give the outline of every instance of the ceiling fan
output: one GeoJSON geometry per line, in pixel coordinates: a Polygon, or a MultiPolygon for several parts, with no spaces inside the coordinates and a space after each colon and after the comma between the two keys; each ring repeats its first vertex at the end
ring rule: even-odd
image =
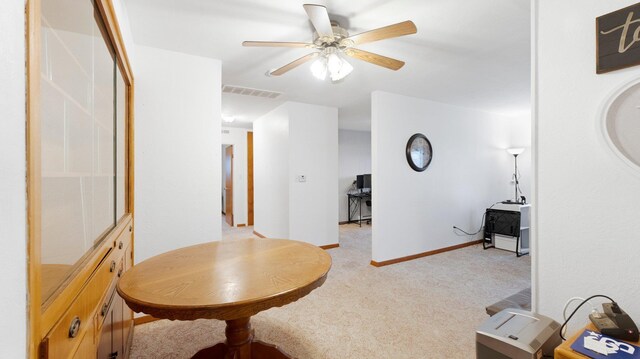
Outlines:
{"type": "Polygon", "coordinates": [[[336,22],[330,20],[325,6],[312,4],[305,4],[303,6],[315,30],[313,42],[279,42],[257,41],[244,41],[242,46],[255,47],[290,47],[307,48],[317,50],[268,73],[272,76],[279,76],[311,60],[316,59],[311,68],[312,73],[320,79],[325,79],[328,72],[333,82],[339,81],[348,75],[353,69],[349,63],[341,58],[341,54],[393,70],[399,70],[405,63],[399,60],[355,48],[355,46],[381,40],[417,33],[416,25],[411,21],[406,21],[350,36],[347,31],[336,22]]]}

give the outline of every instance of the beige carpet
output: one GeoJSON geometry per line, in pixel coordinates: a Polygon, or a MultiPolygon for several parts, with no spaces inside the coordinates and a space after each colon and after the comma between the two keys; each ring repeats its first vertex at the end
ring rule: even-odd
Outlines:
{"type": "Polygon", "coordinates": [[[232,227],[228,225],[225,219],[224,215],[221,216],[221,221],[222,237],[224,240],[229,239],[255,238],[260,238],[253,234],[253,226],[236,227],[232,227]]]}
{"type": "MultiPolygon", "coordinates": [[[[333,266],[324,285],[295,303],[265,311],[252,318],[256,339],[276,344],[295,358],[475,358],[475,329],[486,317],[484,307],[530,285],[530,256],[516,258],[515,254],[495,249],[485,250],[479,245],[381,268],[370,267],[371,226],[341,225],[340,230],[340,248],[328,250],[333,259],[333,266]]],[[[224,322],[209,320],[185,322],[163,320],[135,327],[131,358],[188,358],[201,348],[212,345],[224,339],[224,322]]],[[[234,237],[234,229],[226,228],[225,239],[234,237]]],[[[240,230],[251,234],[251,227],[240,230]]]]}

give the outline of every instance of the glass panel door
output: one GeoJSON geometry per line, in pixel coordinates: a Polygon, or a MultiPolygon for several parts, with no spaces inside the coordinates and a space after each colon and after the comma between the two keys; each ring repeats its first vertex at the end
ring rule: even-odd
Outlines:
{"type": "Polygon", "coordinates": [[[115,120],[115,60],[98,13],[91,0],[45,0],[42,4],[40,116],[41,120],[42,220],[41,250],[42,298],[43,303],[68,279],[75,267],[115,224],[116,159],[115,120]]]}
{"type": "Polygon", "coordinates": [[[127,200],[128,199],[126,190],[127,182],[127,137],[127,131],[126,127],[127,121],[128,108],[127,104],[128,88],[118,68],[116,71],[116,159],[116,221],[122,218],[128,211],[127,200]]]}

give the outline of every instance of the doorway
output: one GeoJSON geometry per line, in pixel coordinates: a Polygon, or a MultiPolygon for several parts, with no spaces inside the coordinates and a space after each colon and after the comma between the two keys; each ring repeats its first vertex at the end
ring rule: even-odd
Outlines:
{"type": "Polygon", "coordinates": [[[231,226],[235,225],[234,224],[233,215],[233,145],[228,145],[230,146],[225,147],[223,164],[224,170],[223,175],[224,173],[224,186],[223,191],[224,195],[223,200],[224,205],[223,205],[225,217],[226,222],[231,226]]]}
{"type": "Polygon", "coordinates": [[[254,184],[253,161],[253,132],[247,132],[247,197],[248,214],[247,223],[248,226],[254,226],[254,184]]]}

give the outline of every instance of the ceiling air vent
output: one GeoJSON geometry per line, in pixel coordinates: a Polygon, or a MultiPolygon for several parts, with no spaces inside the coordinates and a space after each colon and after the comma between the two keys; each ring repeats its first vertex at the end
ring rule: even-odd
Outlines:
{"type": "Polygon", "coordinates": [[[225,93],[243,95],[250,96],[259,97],[263,98],[276,99],[282,95],[282,93],[264,90],[255,89],[243,87],[226,85],[222,85],[222,92],[225,93]]]}
{"type": "Polygon", "coordinates": [[[224,130],[223,128],[222,133],[223,134],[228,134],[231,132],[228,130],[224,130]]]}

